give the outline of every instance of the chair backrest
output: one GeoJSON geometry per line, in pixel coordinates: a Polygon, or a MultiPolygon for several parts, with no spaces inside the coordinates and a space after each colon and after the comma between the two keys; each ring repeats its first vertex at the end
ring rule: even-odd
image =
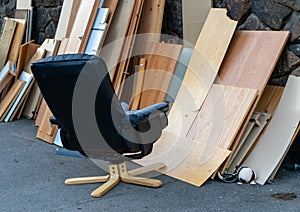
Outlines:
{"type": "MultiPolygon", "coordinates": [[[[126,120],[126,115],[121,106],[120,102],[115,99],[115,94],[105,62],[100,57],[82,54],[72,54],[70,55],[60,55],[43,59],[32,64],[31,68],[39,87],[50,109],[60,125],[62,142],[65,148],[73,150],[77,150],[85,153],[89,152],[102,151],[107,153],[107,155],[117,152],[121,154],[126,153],[131,153],[139,151],[142,146],[128,141],[122,137],[117,129],[119,124],[114,120],[126,120]],[[83,146],[75,132],[74,124],[73,97],[79,77],[83,69],[90,69],[98,74],[97,76],[101,78],[101,82],[97,92],[94,104],[95,111],[95,115],[99,129],[103,137],[108,144],[110,148],[104,150],[98,149],[94,144],[83,146]]],[[[97,143],[100,138],[91,138],[95,140],[91,143],[97,143]]],[[[87,111],[78,111],[83,114],[87,111]]],[[[89,104],[84,102],[81,104],[89,104]]],[[[83,126],[87,123],[82,123],[83,126]]]]}

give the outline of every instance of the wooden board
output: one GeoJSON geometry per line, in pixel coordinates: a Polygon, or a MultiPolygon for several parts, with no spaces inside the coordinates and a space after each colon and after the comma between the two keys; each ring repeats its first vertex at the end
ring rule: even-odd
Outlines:
{"type": "Polygon", "coordinates": [[[119,1],[114,17],[112,20],[105,39],[104,44],[105,48],[102,48],[101,53],[100,51],[100,56],[103,57],[106,62],[109,71],[112,75],[112,79],[117,65],[120,61],[119,60],[123,47],[125,41],[125,37],[127,33],[128,28],[133,13],[135,2],[134,0],[130,0],[126,1],[119,1]]]}
{"type": "Polygon", "coordinates": [[[246,165],[252,168],[256,172],[257,176],[256,182],[263,185],[267,181],[281,159],[291,140],[294,134],[299,122],[300,116],[300,107],[299,109],[300,101],[300,79],[294,76],[290,76],[277,109],[267,129],[264,134],[260,139],[251,153],[244,163],[246,165]],[[272,148],[272,151],[269,149],[272,148]]]}
{"type": "Polygon", "coordinates": [[[31,7],[32,0],[17,0],[16,5],[16,9],[30,9],[31,7]]]}
{"type": "Polygon", "coordinates": [[[61,40],[64,38],[69,37],[74,21],[76,14],[77,11],[80,4],[80,0],[64,0],[57,28],[55,36],[55,39],[60,40],[61,40]]]}
{"type": "Polygon", "coordinates": [[[93,24],[97,13],[98,7],[100,0],[87,0],[85,1],[81,1],[72,29],[70,35],[69,41],[66,48],[66,52],[64,53],[83,53],[93,24]]]}
{"type": "Polygon", "coordinates": [[[143,11],[141,17],[141,22],[138,30],[138,34],[144,34],[143,39],[139,39],[139,40],[135,46],[135,48],[141,49],[137,51],[139,51],[143,53],[144,54],[149,51],[149,45],[153,42],[160,42],[160,36],[162,28],[164,13],[165,4],[165,0],[145,0],[143,11]]]}
{"type": "MultiPolygon", "coordinates": [[[[285,45],[288,39],[290,33],[286,31],[237,31],[234,35],[225,58],[220,69],[216,82],[220,84],[240,87],[258,89],[258,96],[257,100],[254,104],[252,110],[249,111],[249,114],[239,132],[235,140],[231,149],[234,152],[242,136],[245,129],[269,79],[285,45]]],[[[230,155],[221,172],[224,173],[229,164],[228,164],[231,159],[230,155]]]]}
{"type": "Polygon", "coordinates": [[[43,118],[37,132],[36,137],[42,140],[52,144],[54,140],[56,133],[58,129],[58,128],[56,125],[52,126],[49,121],[51,116],[52,116],[52,113],[48,107],[46,107],[43,118]]]}
{"type": "Polygon", "coordinates": [[[11,44],[10,51],[9,50],[8,60],[12,61],[15,64],[17,64],[18,54],[19,56],[19,50],[22,43],[26,27],[26,19],[11,19],[14,20],[17,24],[14,35],[13,40],[11,44]]]}
{"type": "Polygon", "coordinates": [[[165,98],[167,91],[178,61],[180,54],[182,50],[182,45],[163,43],[151,43],[150,48],[152,53],[146,56],[147,64],[145,73],[143,86],[141,98],[140,103],[140,108],[144,108],[153,104],[163,102],[165,98]]]}
{"type": "Polygon", "coordinates": [[[25,81],[19,80],[17,80],[13,85],[3,100],[0,104],[0,121],[3,121],[4,118],[15,100],[20,92],[21,92],[22,87],[25,85],[25,81]]]}
{"type": "Polygon", "coordinates": [[[144,159],[136,160],[135,162],[144,166],[152,164],[158,162],[162,162],[167,166],[166,170],[164,174],[196,186],[201,186],[211,175],[220,165],[226,158],[230,153],[230,151],[221,148],[217,148],[214,153],[214,156],[209,158],[208,160],[203,163],[203,161],[200,161],[201,152],[204,152],[207,147],[206,145],[200,142],[182,137],[178,137],[172,133],[165,131],[159,140],[159,145],[155,144],[151,154],[143,158],[144,159]]]}
{"type": "Polygon", "coordinates": [[[138,73],[136,74],[137,76],[137,83],[136,88],[134,93],[132,102],[131,103],[131,110],[137,110],[139,108],[141,95],[142,90],[144,81],[144,75],[146,63],[146,59],[145,58],[141,58],[140,61],[138,73]]]}
{"type": "Polygon", "coordinates": [[[40,126],[41,122],[42,122],[43,116],[45,113],[45,111],[47,107],[47,105],[44,99],[42,99],[41,105],[40,105],[38,113],[36,118],[35,123],[36,126],[40,126]]]}
{"type": "Polygon", "coordinates": [[[5,64],[6,63],[9,52],[10,47],[13,39],[14,34],[17,24],[14,20],[7,18],[5,18],[4,21],[4,25],[1,36],[0,43],[0,50],[1,48],[0,55],[0,69],[2,69],[5,64]]]}
{"type": "Polygon", "coordinates": [[[17,66],[16,74],[16,78],[20,77],[19,76],[26,67],[26,66],[30,61],[33,56],[36,52],[36,51],[39,47],[39,45],[33,43],[33,41],[29,42],[28,42],[22,45],[21,44],[19,55],[17,66]]]}
{"type": "Polygon", "coordinates": [[[189,65],[181,86],[178,92],[175,103],[171,108],[169,116],[170,121],[167,130],[176,134],[180,133],[180,137],[185,137],[207,95],[214,81],[220,66],[222,62],[236,27],[237,22],[228,18],[226,14],[226,9],[211,9],[207,19],[201,32],[190,60],[189,65]]]}
{"type": "Polygon", "coordinates": [[[206,99],[195,121],[194,127],[185,138],[179,137],[172,133],[173,137],[168,137],[168,132],[164,131],[162,137],[155,143],[153,152],[148,156],[138,161],[141,165],[151,164],[151,162],[162,162],[166,164],[168,169],[166,174],[194,185],[200,186],[211,176],[224,161],[230,152],[227,148],[229,142],[233,140],[238,130],[236,126],[242,123],[249,106],[254,101],[257,91],[253,89],[247,89],[234,87],[230,87],[218,85],[213,85],[209,95],[206,99]],[[242,101],[244,107],[239,107],[242,101]]]}
{"type": "Polygon", "coordinates": [[[185,46],[194,46],[196,43],[197,39],[204,24],[208,14],[213,5],[211,0],[204,0],[200,1],[196,0],[190,0],[188,1],[182,1],[182,10],[183,32],[183,37],[185,44],[185,46]]]}
{"type": "Polygon", "coordinates": [[[9,85],[12,80],[16,75],[14,71],[13,64],[12,62],[8,61],[5,66],[1,69],[0,74],[0,93],[9,85]]]}

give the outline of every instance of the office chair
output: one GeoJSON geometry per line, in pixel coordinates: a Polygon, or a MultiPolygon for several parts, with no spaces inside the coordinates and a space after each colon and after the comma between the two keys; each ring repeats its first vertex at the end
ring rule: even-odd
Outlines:
{"type": "Polygon", "coordinates": [[[133,159],[139,159],[151,153],[153,145],[157,139],[161,136],[162,131],[167,125],[167,118],[166,113],[170,106],[164,102],[139,110],[130,111],[128,105],[124,103],[120,103],[115,94],[105,62],[98,56],[82,54],[66,54],[45,58],[31,64],[31,68],[34,76],[44,98],[53,114],[50,120],[51,124],[56,124],[61,129],[60,134],[63,145],[66,149],[72,150],[76,150],[92,159],[109,161],[107,176],[88,177],[67,179],[65,182],[66,185],[105,182],[104,184],[91,193],[91,197],[100,197],[116,185],[120,180],[127,183],[142,185],[152,187],[161,187],[162,181],[155,179],[150,179],[136,176],[153,170],[160,171],[164,169],[164,164],[160,163],[147,167],[141,167],[135,170],[127,171],[126,166],[126,161],[133,159]],[[94,123],[96,123],[97,133],[94,132],[94,123]]]}

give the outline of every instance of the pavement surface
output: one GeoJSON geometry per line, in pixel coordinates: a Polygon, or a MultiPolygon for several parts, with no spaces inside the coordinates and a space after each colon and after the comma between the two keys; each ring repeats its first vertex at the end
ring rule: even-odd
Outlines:
{"type": "Polygon", "coordinates": [[[63,182],[66,178],[84,176],[102,175],[106,173],[100,169],[88,159],[55,154],[56,147],[34,138],[37,130],[32,120],[23,119],[9,123],[0,123],[0,144],[1,148],[0,161],[0,198],[1,211],[118,211],[242,211],[300,211],[300,172],[281,168],[273,183],[262,186],[258,185],[240,185],[233,183],[225,183],[215,180],[209,180],[200,188],[163,175],[155,177],[165,182],[161,188],[155,189],[120,183],[103,197],[96,199],[90,197],[90,193],[101,184],[93,184],[66,186],[63,182]],[[280,192],[289,193],[294,193],[297,197],[290,200],[275,199],[272,195],[280,192]]]}

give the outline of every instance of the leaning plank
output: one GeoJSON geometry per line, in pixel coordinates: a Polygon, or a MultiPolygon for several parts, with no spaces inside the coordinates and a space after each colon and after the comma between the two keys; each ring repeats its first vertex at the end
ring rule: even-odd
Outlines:
{"type": "Polygon", "coordinates": [[[17,61],[19,53],[20,46],[21,46],[25,31],[26,27],[26,19],[11,19],[14,20],[17,24],[16,29],[14,35],[14,36],[10,49],[8,57],[8,60],[12,61],[15,65],[17,62],[17,61]]]}
{"type": "Polygon", "coordinates": [[[180,54],[182,50],[182,45],[163,43],[151,43],[150,48],[150,54],[146,55],[147,65],[144,78],[143,89],[140,102],[140,108],[144,108],[153,104],[163,102],[165,98],[167,91],[178,61],[180,54]]]}
{"type": "Polygon", "coordinates": [[[0,69],[2,69],[6,62],[9,52],[10,47],[13,39],[14,34],[17,24],[14,20],[7,18],[5,18],[5,21],[3,30],[1,35],[0,44],[0,50],[1,48],[0,55],[0,69]]]}
{"type": "Polygon", "coordinates": [[[13,103],[14,102],[21,91],[21,90],[25,84],[25,81],[19,80],[17,80],[10,89],[7,94],[3,100],[0,105],[0,121],[3,121],[4,118],[8,112],[11,107],[13,103]]]}
{"type": "Polygon", "coordinates": [[[162,162],[166,164],[168,170],[166,174],[194,185],[200,186],[211,176],[224,161],[230,152],[227,148],[228,142],[233,140],[238,130],[235,126],[240,124],[248,109],[249,105],[254,101],[257,91],[253,89],[249,89],[217,85],[213,85],[209,95],[206,99],[195,121],[194,127],[185,138],[175,136],[175,138],[168,137],[168,133],[164,131],[163,136],[155,143],[153,152],[148,156],[136,162],[143,165],[150,164],[151,162],[162,162]],[[244,107],[239,107],[242,102],[244,107]]]}
{"type": "Polygon", "coordinates": [[[166,171],[164,174],[196,186],[201,186],[211,175],[220,165],[226,158],[230,153],[228,150],[220,148],[216,148],[214,155],[204,162],[200,161],[201,153],[204,153],[207,146],[199,141],[189,139],[182,137],[178,137],[174,134],[165,130],[163,134],[159,140],[159,145],[155,144],[152,153],[140,160],[134,161],[137,163],[144,166],[159,162],[163,162],[166,166],[166,171]]]}
{"type": "Polygon", "coordinates": [[[32,0],[17,0],[16,5],[16,9],[30,9],[31,7],[32,0]]]}
{"type": "Polygon", "coordinates": [[[264,134],[251,153],[244,163],[246,165],[254,169],[257,174],[256,182],[263,185],[267,181],[281,159],[289,144],[293,136],[299,122],[300,118],[300,107],[299,109],[300,101],[300,79],[294,76],[290,76],[277,109],[267,129],[264,134]],[[270,151],[270,147],[272,147],[272,151],[270,151]]]}
{"type": "Polygon", "coordinates": [[[125,38],[132,15],[134,8],[135,1],[133,0],[129,0],[127,1],[119,1],[114,17],[108,30],[104,44],[105,48],[102,48],[101,53],[100,51],[100,56],[103,57],[106,62],[108,69],[112,75],[113,76],[116,69],[117,64],[119,63],[119,59],[122,51],[124,42],[125,42],[125,38]]]}
{"type": "Polygon", "coordinates": [[[0,72],[0,93],[7,87],[16,75],[14,71],[14,66],[13,68],[14,64],[10,61],[8,61],[5,66],[4,66],[0,72]]]}
{"type": "Polygon", "coordinates": [[[196,43],[198,37],[205,21],[210,9],[212,8],[212,0],[204,0],[200,1],[196,0],[190,0],[188,1],[182,1],[182,9],[183,33],[183,37],[185,44],[185,46],[194,46],[196,43]]]}
{"type": "Polygon", "coordinates": [[[37,126],[40,126],[41,122],[42,122],[43,116],[45,113],[45,111],[47,107],[47,105],[44,99],[43,98],[38,112],[35,122],[36,127],[37,126]]]}
{"type": "Polygon", "coordinates": [[[168,128],[169,131],[175,134],[180,134],[182,138],[186,135],[207,95],[214,81],[222,62],[236,27],[237,22],[228,18],[226,14],[226,9],[211,9],[207,19],[200,34],[193,53],[186,73],[181,86],[178,92],[175,103],[171,109],[169,116],[170,120],[168,128]]]}
{"type": "MultiPolygon", "coordinates": [[[[249,114],[239,132],[235,140],[231,149],[234,152],[242,136],[247,124],[250,119],[268,81],[287,41],[290,33],[286,31],[237,31],[234,35],[225,58],[220,69],[217,80],[217,83],[225,85],[257,89],[258,91],[258,97],[252,108],[249,112],[249,114]]],[[[232,159],[230,155],[221,172],[225,172],[229,162],[232,159]]]]}

